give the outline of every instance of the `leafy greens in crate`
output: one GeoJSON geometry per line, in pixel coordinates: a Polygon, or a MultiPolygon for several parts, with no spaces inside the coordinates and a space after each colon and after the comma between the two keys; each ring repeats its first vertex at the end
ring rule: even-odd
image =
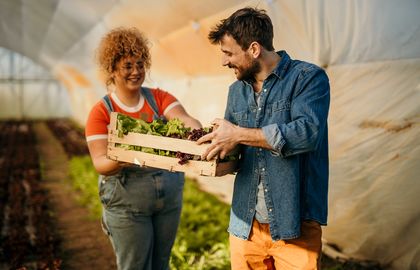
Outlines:
{"type": "MultiPolygon", "coordinates": [[[[185,127],[183,122],[178,119],[173,119],[166,121],[159,119],[153,120],[150,124],[141,119],[136,119],[126,115],[118,114],[117,119],[117,125],[118,137],[122,137],[130,132],[137,133],[159,136],[172,137],[172,138],[185,139],[196,141],[201,137],[211,132],[212,132],[212,127],[207,127],[191,130],[191,128],[185,127]]],[[[179,164],[184,164],[190,160],[200,160],[200,156],[196,156],[184,153],[139,146],[123,144],[119,144],[119,147],[125,148],[129,150],[134,150],[159,155],[180,158],[179,164]]],[[[232,157],[228,157],[228,160],[232,160],[232,157]]]]}

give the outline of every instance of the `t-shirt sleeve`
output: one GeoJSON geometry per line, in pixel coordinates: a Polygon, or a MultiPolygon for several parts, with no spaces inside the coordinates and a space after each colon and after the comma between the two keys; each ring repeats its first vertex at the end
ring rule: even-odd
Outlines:
{"type": "Polygon", "coordinates": [[[108,139],[108,127],[110,120],[107,110],[102,102],[98,102],[98,103],[94,105],[90,112],[86,123],[85,130],[85,134],[87,142],[100,139],[108,139]]]}
{"type": "Polygon", "coordinates": [[[181,104],[173,95],[163,90],[159,89],[153,89],[152,92],[155,98],[157,106],[158,106],[159,110],[159,114],[164,115],[168,112],[173,108],[181,104]]]}

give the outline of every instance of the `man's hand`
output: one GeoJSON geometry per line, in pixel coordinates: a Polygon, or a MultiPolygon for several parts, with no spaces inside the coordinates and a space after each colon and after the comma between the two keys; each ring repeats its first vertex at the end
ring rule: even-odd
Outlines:
{"type": "Polygon", "coordinates": [[[201,157],[204,160],[209,160],[213,159],[217,154],[222,160],[238,143],[238,132],[240,128],[226,120],[222,119],[215,119],[211,124],[215,126],[213,132],[206,135],[200,138],[197,142],[199,144],[209,141],[211,141],[211,143],[201,157]]]}

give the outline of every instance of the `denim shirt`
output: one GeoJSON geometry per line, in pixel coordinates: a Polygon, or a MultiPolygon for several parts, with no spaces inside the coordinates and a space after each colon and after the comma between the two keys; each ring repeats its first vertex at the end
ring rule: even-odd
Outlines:
{"type": "Polygon", "coordinates": [[[268,143],[275,149],[271,150],[243,145],[239,169],[235,179],[229,227],[228,232],[242,239],[248,239],[251,229],[254,216],[258,189],[259,176],[264,178],[265,201],[268,211],[270,232],[273,240],[292,239],[300,236],[300,225],[302,220],[314,220],[325,226],[327,222],[328,176],[328,139],[327,120],[330,98],[328,77],[323,69],[312,64],[296,60],[292,60],[285,51],[280,51],[281,61],[263,83],[260,106],[256,105],[252,85],[244,81],[236,81],[230,86],[227,105],[225,113],[225,119],[241,127],[252,128],[261,128],[268,143]]]}

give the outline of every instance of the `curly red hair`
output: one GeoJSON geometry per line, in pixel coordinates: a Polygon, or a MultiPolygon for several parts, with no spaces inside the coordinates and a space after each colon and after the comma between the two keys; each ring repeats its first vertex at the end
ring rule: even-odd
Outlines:
{"type": "Polygon", "coordinates": [[[149,42],[145,35],[136,28],[130,28],[120,27],[112,30],[105,35],[102,39],[97,50],[97,58],[99,66],[106,76],[106,86],[115,83],[112,77],[112,73],[116,70],[117,63],[122,59],[126,57],[137,57],[142,60],[145,68],[149,69],[151,65],[151,58],[149,48],[149,42]]]}

